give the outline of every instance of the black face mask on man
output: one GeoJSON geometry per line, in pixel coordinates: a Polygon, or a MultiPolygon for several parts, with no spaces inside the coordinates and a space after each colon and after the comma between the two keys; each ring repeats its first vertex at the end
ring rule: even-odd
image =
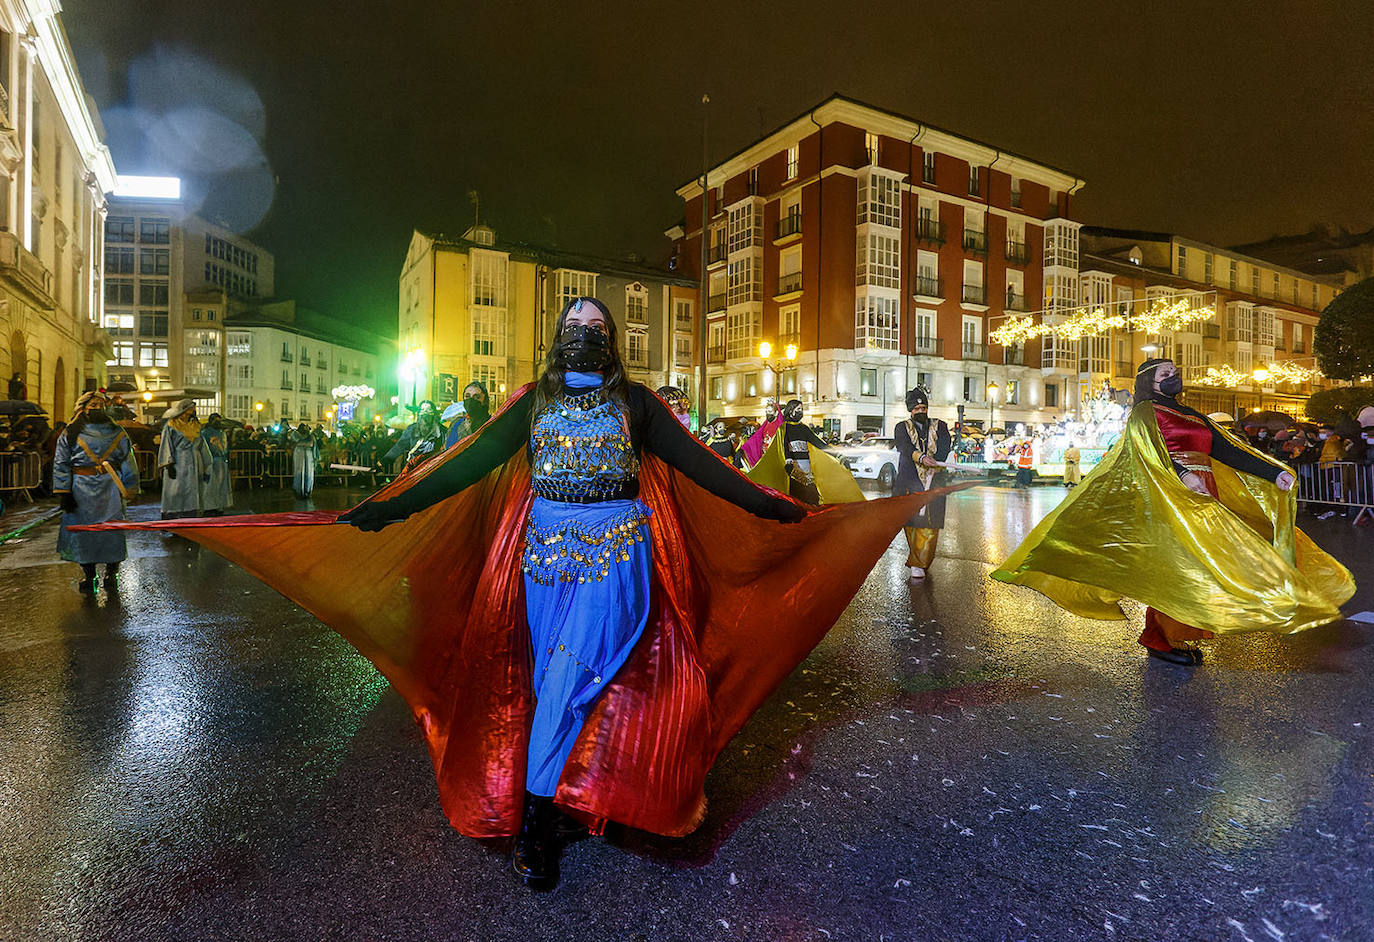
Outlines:
{"type": "Polygon", "coordinates": [[[484,424],[489,419],[489,408],[485,396],[479,395],[465,395],[463,401],[465,412],[473,426],[484,424]]]}
{"type": "Polygon", "coordinates": [[[597,371],[605,368],[611,361],[609,336],[602,325],[566,325],[557,337],[556,358],[565,369],[577,371],[597,371]]]}
{"type": "Polygon", "coordinates": [[[1176,396],[1183,391],[1183,384],[1182,377],[1176,373],[1159,381],[1158,386],[1160,393],[1171,398],[1176,396]]]}

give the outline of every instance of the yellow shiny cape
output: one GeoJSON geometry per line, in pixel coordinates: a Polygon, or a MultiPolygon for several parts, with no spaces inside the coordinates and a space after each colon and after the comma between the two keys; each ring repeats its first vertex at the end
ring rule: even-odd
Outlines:
{"type": "MultiPolygon", "coordinates": [[[[1172,465],[1151,403],[1140,403],[1131,412],[1122,439],[992,575],[995,580],[1032,587],[1074,614],[1101,619],[1125,618],[1117,603],[1124,595],[1139,600],[1180,621],[1218,633],[1249,631],[1295,632],[1342,618],[1338,606],[1352,596],[1355,586],[1350,573],[1295,526],[1296,492],[1284,492],[1268,481],[1236,471],[1216,461],[1212,467],[1220,499],[1194,493],[1180,481],[1172,465]]],[[[1228,434],[1234,444],[1274,465],[1274,461],[1228,434]]]]}
{"type": "MultiPolygon", "coordinates": [[[[838,459],[808,443],[808,447],[811,469],[822,504],[846,503],[865,500],[863,492],[849,471],[838,459]]],[[[785,468],[783,429],[779,429],[769,446],[760,457],[759,461],[744,473],[754,482],[785,494],[789,492],[790,479],[785,468]]]]}

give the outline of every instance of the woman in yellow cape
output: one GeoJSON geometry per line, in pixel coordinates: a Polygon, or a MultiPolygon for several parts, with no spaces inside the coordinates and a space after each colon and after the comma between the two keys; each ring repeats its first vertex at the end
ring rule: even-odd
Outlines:
{"type": "Polygon", "coordinates": [[[1124,595],[1147,603],[1146,627],[1140,639],[1152,656],[1182,664],[1200,664],[1201,654],[1179,643],[1242,630],[1292,633],[1342,618],[1338,607],[1355,592],[1349,572],[1294,525],[1296,502],[1291,471],[1224,431],[1200,413],[1177,402],[1182,385],[1172,360],[1149,360],[1137,374],[1136,400],[1120,442],[992,575],[1000,581],[1032,587],[1074,614],[1101,619],[1125,619],[1118,603],[1124,595]]]}

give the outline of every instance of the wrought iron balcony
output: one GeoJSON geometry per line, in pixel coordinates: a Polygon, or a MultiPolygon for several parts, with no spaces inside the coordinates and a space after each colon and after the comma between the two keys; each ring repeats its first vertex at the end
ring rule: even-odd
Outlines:
{"type": "Polygon", "coordinates": [[[707,265],[712,265],[726,261],[727,251],[725,243],[719,244],[708,247],[707,265]]]}
{"type": "Polygon", "coordinates": [[[707,306],[709,311],[725,310],[726,306],[726,293],[722,293],[709,296],[707,306]]]}
{"type": "Polygon", "coordinates": [[[793,272],[781,276],[778,281],[776,295],[779,296],[802,291],[802,272],[793,272]]]}
{"type": "Polygon", "coordinates": [[[964,250],[980,254],[988,254],[987,232],[965,228],[963,232],[962,246],[964,250]]]}
{"type": "Polygon", "coordinates": [[[293,389],[293,382],[288,379],[282,379],[280,389],[289,391],[293,389]]]}
{"type": "Polygon", "coordinates": [[[987,358],[987,345],[983,343],[962,342],[961,346],[962,350],[962,359],[967,360],[974,360],[985,361],[987,358]]]}
{"type": "Polygon", "coordinates": [[[1025,366],[1025,351],[1023,346],[1017,346],[1007,347],[1003,348],[1003,354],[1002,361],[1004,365],[1010,365],[1025,366]]]}
{"type": "Polygon", "coordinates": [[[917,336],[913,343],[912,352],[917,355],[942,356],[942,339],[928,336],[917,336]]]}
{"type": "Polygon", "coordinates": [[[961,299],[963,303],[972,304],[986,304],[986,286],[982,285],[977,285],[965,284],[962,288],[961,299]]]}
{"type": "Polygon", "coordinates": [[[290,363],[294,362],[294,355],[289,351],[283,350],[281,354],[281,362],[290,363]]]}
{"type": "Polygon", "coordinates": [[[944,283],[941,277],[918,276],[916,280],[915,296],[940,299],[944,299],[944,283]]]}
{"type": "Polygon", "coordinates": [[[1006,260],[1015,264],[1028,264],[1030,260],[1030,253],[1028,244],[1024,242],[1013,241],[1009,240],[1006,244],[1006,260]]]}
{"type": "Polygon", "coordinates": [[[916,236],[917,240],[943,246],[946,238],[944,223],[934,219],[922,218],[917,220],[916,236]]]}
{"type": "Polygon", "coordinates": [[[1027,297],[1023,294],[1018,294],[1013,290],[1009,290],[1006,296],[1005,305],[1005,310],[1019,312],[1024,312],[1028,310],[1027,297]]]}
{"type": "Polygon", "coordinates": [[[802,232],[802,218],[800,213],[793,213],[780,218],[776,225],[775,240],[780,240],[802,232]]]}
{"type": "Polygon", "coordinates": [[[726,356],[726,349],[723,345],[708,347],[707,363],[721,363],[725,362],[726,356]]]}

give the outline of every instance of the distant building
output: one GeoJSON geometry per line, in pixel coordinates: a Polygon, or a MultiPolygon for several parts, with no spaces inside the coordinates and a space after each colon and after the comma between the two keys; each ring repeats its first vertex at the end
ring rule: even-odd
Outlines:
{"type": "MultiPolygon", "coordinates": [[[[112,195],[104,228],[103,324],[112,339],[107,381],[134,385],[138,391],[151,391],[159,404],[186,395],[197,400],[203,414],[223,410],[224,380],[223,330],[225,316],[274,295],[274,259],[271,253],[246,239],[188,212],[180,197],[152,196],[146,190],[138,195],[112,195]]],[[[147,184],[156,184],[169,178],[140,178],[147,184]]]]}
{"type": "MultiPolygon", "coordinates": [[[[302,421],[325,424],[347,421],[371,422],[390,408],[391,384],[382,382],[383,364],[391,365],[394,348],[391,342],[350,325],[297,306],[294,300],[261,304],[231,312],[223,322],[227,345],[224,416],[253,425],[302,421]]],[[[215,301],[212,295],[201,300],[187,296],[193,319],[198,309],[205,313],[215,301]]]]}
{"type": "Polygon", "coordinates": [[[1374,228],[1363,232],[1351,232],[1339,227],[1327,225],[1315,227],[1307,233],[1276,237],[1233,247],[1233,251],[1269,261],[1306,274],[1327,279],[1339,279],[1347,286],[1374,275],[1374,228]]]}
{"type": "Polygon", "coordinates": [[[635,262],[610,260],[500,240],[488,226],[473,226],[459,238],[414,231],[399,280],[398,354],[402,362],[399,374],[400,402],[429,398],[441,403],[459,400],[463,386],[474,380],[484,382],[494,405],[502,403],[517,387],[536,378],[551,342],[554,320],[568,297],[593,296],[605,303],[620,330],[623,355],[630,378],[655,388],[671,382],[691,390],[695,281],[635,262]]]}
{"type": "Polygon", "coordinates": [[[1078,377],[1085,390],[1100,388],[1104,383],[1130,390],[1136,368],[1148,354],[1175,359],[1189,388],[1188,402],[1202,411],[1237,414],[1266,408],[1302,417],[1309,394],[1328,382],[1320,379],[1281,383],[1269,379],[1274,364],[1291,364],[1310,370],[1316,366],[1312,350],[1313,332],[1322,308],[1342,289],[1338,275],[1312,275],[1251,256],[1173,234],[1084,226],[1080,234],[1080,297],[1084,305],[1130,315],[1160,300],[1214,308],[1215,320],[1197,323],[1195,330],[1150,334],[1120,330],[1081,340],[1078,377]],[[1210,373],[1228,368],[1233,384],[1209,387],[1203,384],[1210,373]]]}
{"type": "Polygon", "coordinates": [[[807,403],[808,419],[837,434],[863,428],[889,432],[904,415],[903,393],[918,383],[929,388],[934,415],[989,421],[988,388],[1005,391],[996,408],[996,421],[1048,421],[1077,405],[1077,352],[1048,339],[1005,350],[987,337],[1005,315],[1044,310],[1053,320],[1078,305],[1077,223],[1071,219],[1072,197],[1084,183],[1071,173],[887,110],[835,95],[710,169],[705,194],[698,179],[680,187],[685,222],[667,233],[676,241],[677,271],[698,278],[703,234],[706,241],[709,414],[759,415],[767,398],[799,396],[807,403]],[[778,356],[791,343],[799,353],[791,364],[778,356]],[[758,355],[763,340],[773,348],[769,363],[758,355]],[[706,233],[701,233],[703,199],[707,210],[706,233]]]}
{"type": "Polygon", "coordinates": [[[0,373],[5,381],[17,372],[29,396],[58,420],[68,419],[77,395],[98,382],[110,343],[99,328],[101,240],[105,193],[115,188],[116,174],[95,110],[82,85],[56,4],[0,0],[0,185],[0,373]]]}

